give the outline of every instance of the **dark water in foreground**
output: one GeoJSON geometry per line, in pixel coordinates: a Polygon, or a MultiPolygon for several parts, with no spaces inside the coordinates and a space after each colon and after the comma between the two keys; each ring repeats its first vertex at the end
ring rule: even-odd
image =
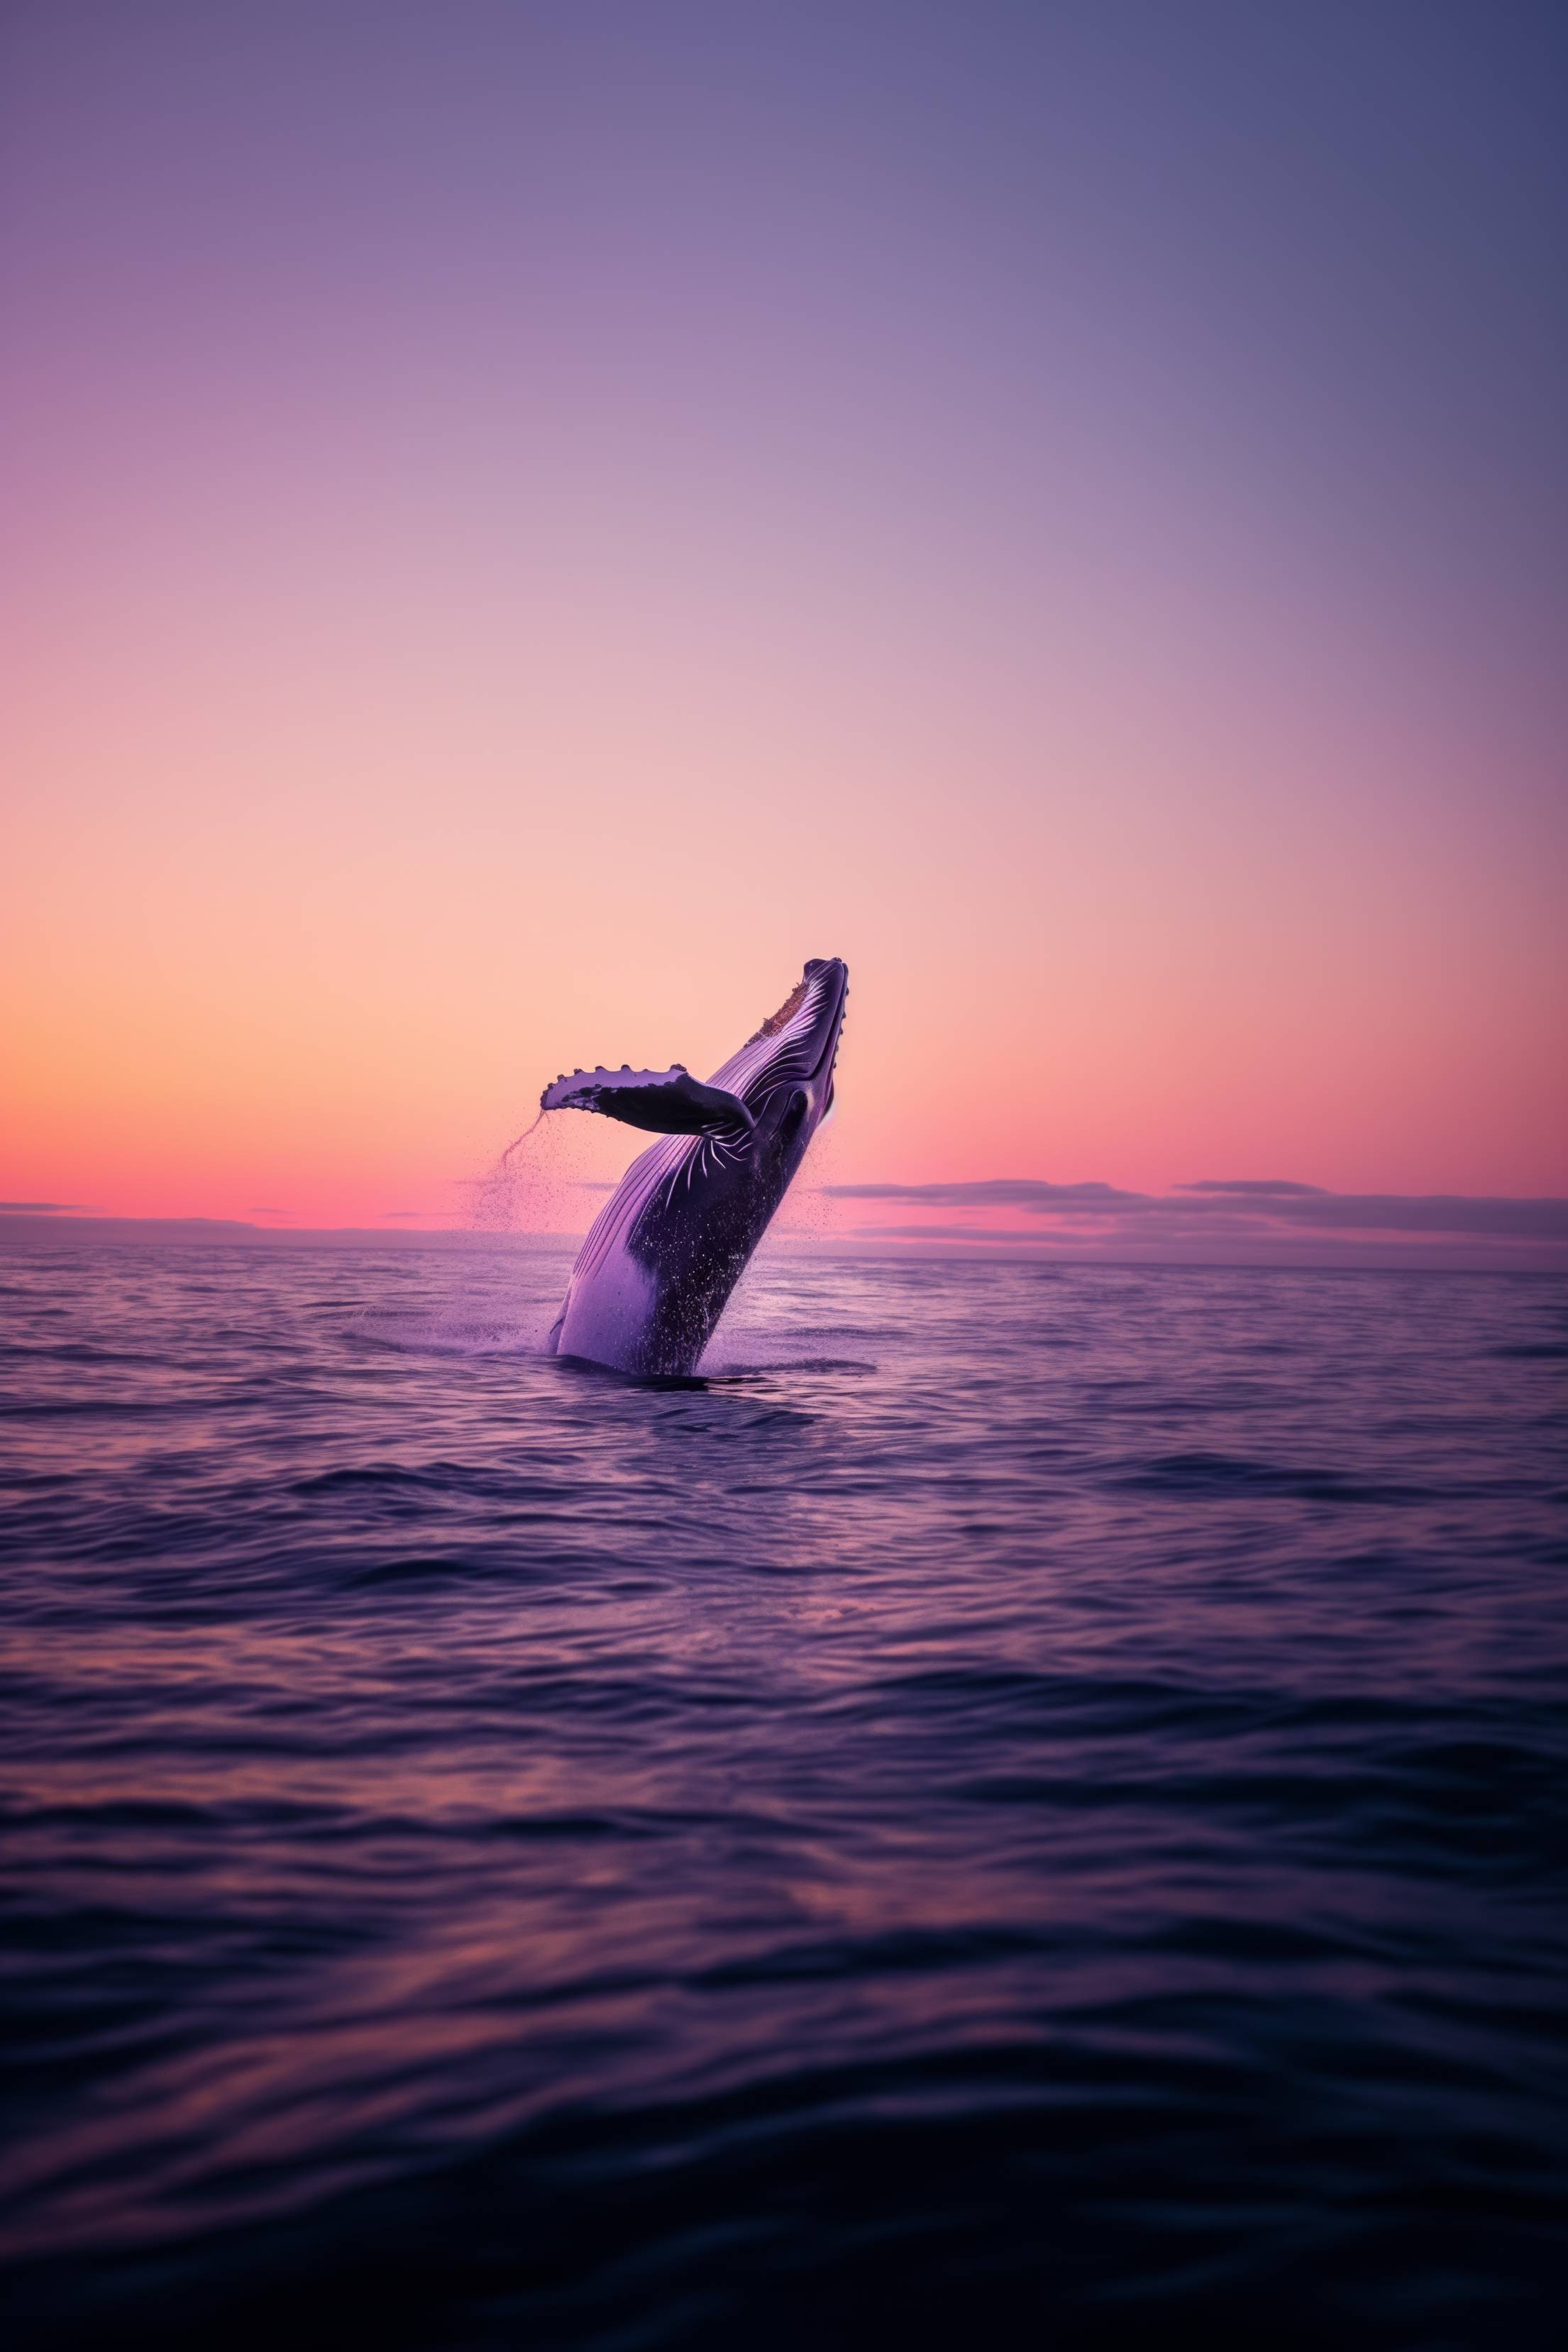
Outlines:
{"type": "Polygon", "coordinates": [[[0,1261],[5,1656],[0,1744],[9,2138],[3,2243],[15,2341],[502,2347],[940,2342],[1166,2343],[1184,2326],[1236,2343],[1534,2347],[1556,2340],[1568,2274],[1568,1569],[1563,1438],[1568,1292],[1551,1279],[787,1262],[761,1268],[720,1338],[729,1379],[646,1387],[534,1356],[565,1262],[528,1255],[88,1249],[0,1261]]]}

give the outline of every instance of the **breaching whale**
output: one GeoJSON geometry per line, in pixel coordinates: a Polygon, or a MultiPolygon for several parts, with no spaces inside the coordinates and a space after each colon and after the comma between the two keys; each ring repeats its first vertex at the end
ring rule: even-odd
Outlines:
{"type": "Polygon", "coordinates": [[[551,1350],[647,1376],[690,1374],[738,1279],[782,1200],[834,1097],[834,1074],[847,992],[847,969],[840,959],[811,960],[784,1003],[704,1085],[677,1064],[665,1072],[597,1069],[558,1078],[542,1092],[542,1109],[590,1109],[658,1134],[661,1139],[635,1160],[593,1224],[579,1253],[550,1342],[551,1350]]]}

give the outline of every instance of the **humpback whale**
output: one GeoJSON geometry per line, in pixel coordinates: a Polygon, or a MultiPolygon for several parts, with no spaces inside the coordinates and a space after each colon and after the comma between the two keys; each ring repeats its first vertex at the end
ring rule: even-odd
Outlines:
{"type": "Polygon", "coordinates": [[[677,1063],[665,1072],[598,1069],[560,1076],[542,1094],[542,1111],[567,1108],[597,1112],[660,1136],[631,1166],[592,1225],[577,1258],[550,1341],[551,1351],[645,1375],[690,1374],[734,1286],[833,1103],[835,1067],[847,992],[847,969],[839,959],[811,960],[781,1007],[704,1084],[677,1063]]]}

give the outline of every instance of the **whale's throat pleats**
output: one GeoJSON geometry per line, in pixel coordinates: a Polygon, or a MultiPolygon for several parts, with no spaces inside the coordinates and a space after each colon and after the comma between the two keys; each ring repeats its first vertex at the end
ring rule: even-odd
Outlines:
{"type": "Polygon", "coordinates": [[[697,1080],[680,1065],[663,1072],[597,1069],[562,1076],[546,1088],[541,1099],[542,1111],[566,1108],[595,1111],[649,1132],[737,1138],[752,1134],[754,1125],[752,1113],[737,1095],[697,1080]]]}

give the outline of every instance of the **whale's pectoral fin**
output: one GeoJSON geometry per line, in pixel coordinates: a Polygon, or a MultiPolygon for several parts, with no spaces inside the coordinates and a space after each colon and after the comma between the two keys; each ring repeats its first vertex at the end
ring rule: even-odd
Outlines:
{"type": "Polygon", "coordinates": [[[755,1129],[753,1117],[738,1096],[696,1080],[678,1064],[666,1072],[597,1069],[560,1077],[545,1089],[541,1098],[542,1110],[569,1108],[595,1111],[655,1133],[700,1134],[734,1138],[750,1137],[755,1129]]]}

